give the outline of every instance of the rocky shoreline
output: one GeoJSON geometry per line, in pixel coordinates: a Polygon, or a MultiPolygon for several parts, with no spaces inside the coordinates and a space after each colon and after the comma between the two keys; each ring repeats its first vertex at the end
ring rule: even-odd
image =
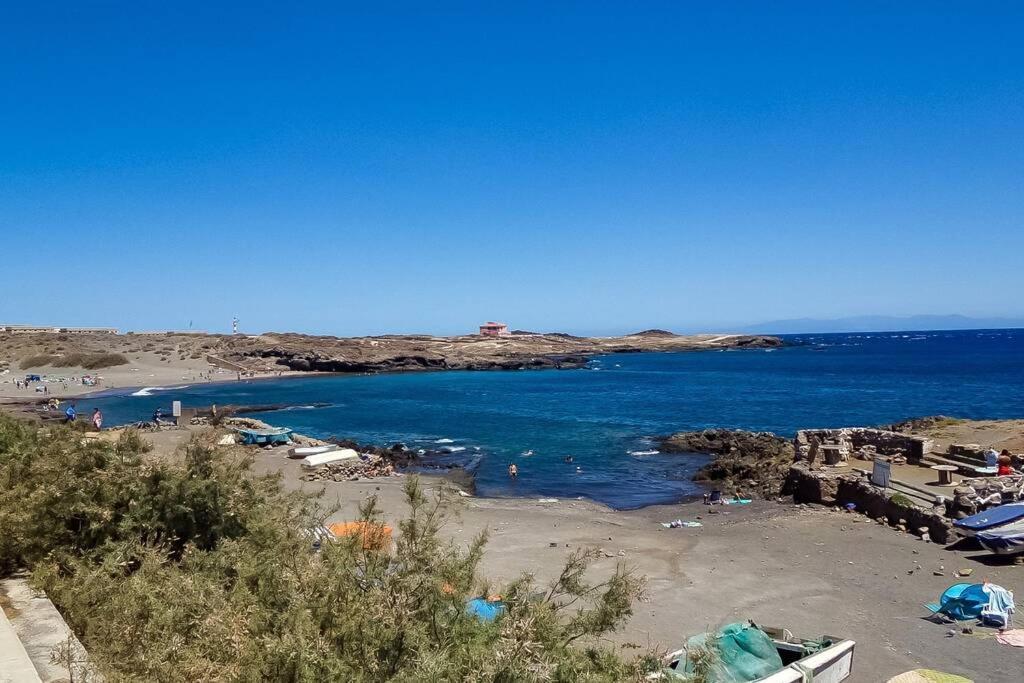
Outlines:
{"type": "MultiPolygon", "coordinates": [[[[460,336],[392,335],[361,337],[316,336],[293,333],[271,333],[244,335],[167,333],[58,335],[43,333],[12,334],[0,333],[0,370],[24,365],[26,359],[84,357],[90,354],[109,354],[120,359],[120,364],[103,369],[102,375],[112,377],[123,373],[121,369],[142,364],[161,372],[181,368],[184,373],[209,374],[212,366],[218,373],[251,375],[296,372],[371,373],[450,370],[574,369],[583,367],[594,357],[602,354],[760,348],[774,348],[784,344],[780,338],[761,335],[679,335],[662,330],[651,330],[618,337],[580,337],[562,333],[538,333],[521,331],[505,336],[464,335],[460,336]]],[[[88,374],[68,367],[66,374],[88,374]]]]}
{"type": "MultiPolygon", "coordinates": [[[[291,439],[295,445],[304,446],[335,445],[343,449],[350,449],[369,457],[358,463],[345,462],[325,465],[304,474],[302,478],[307,481],[339,481],[365,479],[392,475],[396,473],[425,473],[442,475],[452,483],[468,493],[475,492],[475,482],[472,468],[448,460],[443,450],[417,452],[400,443],[383,446],[360,443],[350,439],[331,437],[323,440],[292,432],[291,439]]],[[[229,426],[257,429],[274,428],[271,424],[259,419],[247,417],[225,417],[222,424],[229,426]]],[[[209,425],[209,410],[204,415],[193,418],[192,425],[209,425]]]]}
{"type": "Polygon", "coordinates": [[[757,493],[766,498],[775,498],[783,492],[794,457],[794,449],[792,441],[768,432],[755,432],[727,429],[709,429],[700,431],[680,432],[657,439],[658,449],[663,453],[686,454],[710,454],[716,456],[693,476],[694,481],[712,483],[731,492],[757,493]]]}
{"type": "Polygon", "coordinates": [[[446,370],[476,370],[573,369],[584,367],[596,355],[616,353],[657,352],[739,348],[772,348],[783,345],[777,337],[728,335],[721,336],[703,335],[686,336],[663,332],[654,334],[649,331],[623,337],[587,338],[556,333],[548,334],[522,332],[505,337],[486,337],[471,335],[458,337],[396,336],[353,338],[328,338],[299,335],[266,335],[241,342],[229,340],[224,351],[224,359],[245,366],[286,367],[290,370],[351,373],[446,370]]]}

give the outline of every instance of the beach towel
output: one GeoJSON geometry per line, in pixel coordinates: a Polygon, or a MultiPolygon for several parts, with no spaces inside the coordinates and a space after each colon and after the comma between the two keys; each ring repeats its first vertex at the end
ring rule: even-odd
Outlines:
{"type": "Polygon", "coordinates": [[[685,521],[677,519],[677,520],[670,522],[666,523],[662,523],[662,526],[666,528],[677,528],[684,527],[691,528],[702,527],[702,523],[694,521],[685,521]]]}
{"type": "Polygon", "coordinates": [[[980,617],[984,623],[1002,627],[1006,627],[1010,625],[1015,608],[1013,593],[998,585],[985,583],[982,589],[988,597],[987,603],[980,613],[980,617]]]}
{"type": "Polygon", "coordinates": [[[348,537],[357,537],[361,540],[363,549],[386,550],[391,544],[393,530],[391,526],[372,522],[359,521],[355,522],[347,522],[335,523],[328,526],[329,531],[337,538],[348,537]]]}
{"type": "Polygon", "coordinates": [[[996,635],[996,640],[1001,644],[1009,645],[1017,647],[1024,647],[1024,629],[1015,629],[1001,632],[996,635]]]}

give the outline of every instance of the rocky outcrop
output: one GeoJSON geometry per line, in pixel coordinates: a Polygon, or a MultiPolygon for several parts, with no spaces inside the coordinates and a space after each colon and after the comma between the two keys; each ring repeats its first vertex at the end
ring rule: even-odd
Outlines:
{"type": "Polygon", "coordinates": [[[960,424],[966,420],[940,415],[914,418],[910,418],[890,425],[884,425],[882,429],[898,432],[912,432],[932,429],[939,427],[960,424]]]}
{"type": "Polygon", "coordinates": [[[666,330],[654,328],[641,331],[633,334],[632,336],[647,337],[672,337],[676,336],[675,333],[666,330]]]}
{"type": "Polygon", "coordinates": [[[511,370],[534,369],[568,369],[585,367],[589,357],[579,355],[555,355],[525,358],[519,357],[470,359],[437,357],[422,355],[397,355],[376,359],[356,359],[332,357],[313,352],[306,352],[277,348],[260,350],[253,355],[266,359],[273,359],[275,363],[296,371],[313,371],[347,373],[373,373],[436,370],[511,370]]]}
{"type": "Polygon", "coordinates": [[[434,337],[419,335],[352,338],[315,337],[291,334],[268,334],[257,338],[229,339],[220,353],[223,358],[240,365],[269,370],[283,366],[291,370],[354,373],[370,373],[445,370],[581,369],[593,356],[611,353],[674,351],[731,348],[766,348],[781,345],[779,338],[758,336],[719,336],[705,335],[683,336],[659,330],[648,331],[624,337],[584,338],[558,333],[527,333],[498,338],[469,335],[461,337],[434,337]]]}
{"type": "Polygon", "coordinates": [[[475,492],[475,466],[464,459],[452,459],[449,454],[442,450],[434,450],[421,453],[408,449],[402,442],[387,446],[379,446],[363,444],[345,438],[328,438],[327,442],[362,453],[378,457],[395,469],[406,472],[422,472],[443,474],[446,479],[470,493],[475,492]]]}
{"type": "Polygon", "coordinates": [[[791,442],[770,432],[752,432],[741,430],[711,429],[702,431],[677,433],[660,439],[658,443],[659,450],[666,453],[700,453],[716,455],[714,459],[698,471],[693,480],[712,482],[723,489],[747,493],[756,492],[768,498],[776,497],[783,491],[789,469],[794,459],[794,450],[791,442]]]}
{"type": "MultiPolygon", "coordinates": [[[[579,337],[564,333],[519,332],[499,338],[473,334],[443,337],[424,335],[389,335],[349,338],[282,333],[254,335],[221,335],[176,333],[112,335],[75,335],[63,342],[68,353],[116,352],[125,354],[156,353],[165,362],[205,359],[214,365],[239,373],[266,373],[284,370],[368,373],[446,370],[500,370],[580,368],[597,355],[636,352],[668,352],[736,348],[768,348],[783,344],[779,338],[754,335],[678,335],[662,330],[651,330],[621,337],[579,337]]],[[[54,341],[53,334],[20,335],[0,345],[0,368],[33,354],[45,352],[54,341]]]]}

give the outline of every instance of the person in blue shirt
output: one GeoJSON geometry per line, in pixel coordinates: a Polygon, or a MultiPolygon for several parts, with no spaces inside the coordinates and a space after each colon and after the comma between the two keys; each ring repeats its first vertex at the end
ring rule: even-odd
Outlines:
{"type": "Polygon", "coordinates": [[[68,423],[76,421],[76,412],[74,404],[69,404],[65,411],[65,422],[68,423]]]}

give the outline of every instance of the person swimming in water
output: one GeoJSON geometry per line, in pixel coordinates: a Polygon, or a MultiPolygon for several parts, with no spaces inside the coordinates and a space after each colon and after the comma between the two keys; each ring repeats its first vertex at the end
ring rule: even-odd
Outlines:
{"type": "Polygon", "coordinates": [[[512,463],[508,467],[508,472],[510,477],[514,479],[518,477],[518,470],[516,464],[512,463]]]}

